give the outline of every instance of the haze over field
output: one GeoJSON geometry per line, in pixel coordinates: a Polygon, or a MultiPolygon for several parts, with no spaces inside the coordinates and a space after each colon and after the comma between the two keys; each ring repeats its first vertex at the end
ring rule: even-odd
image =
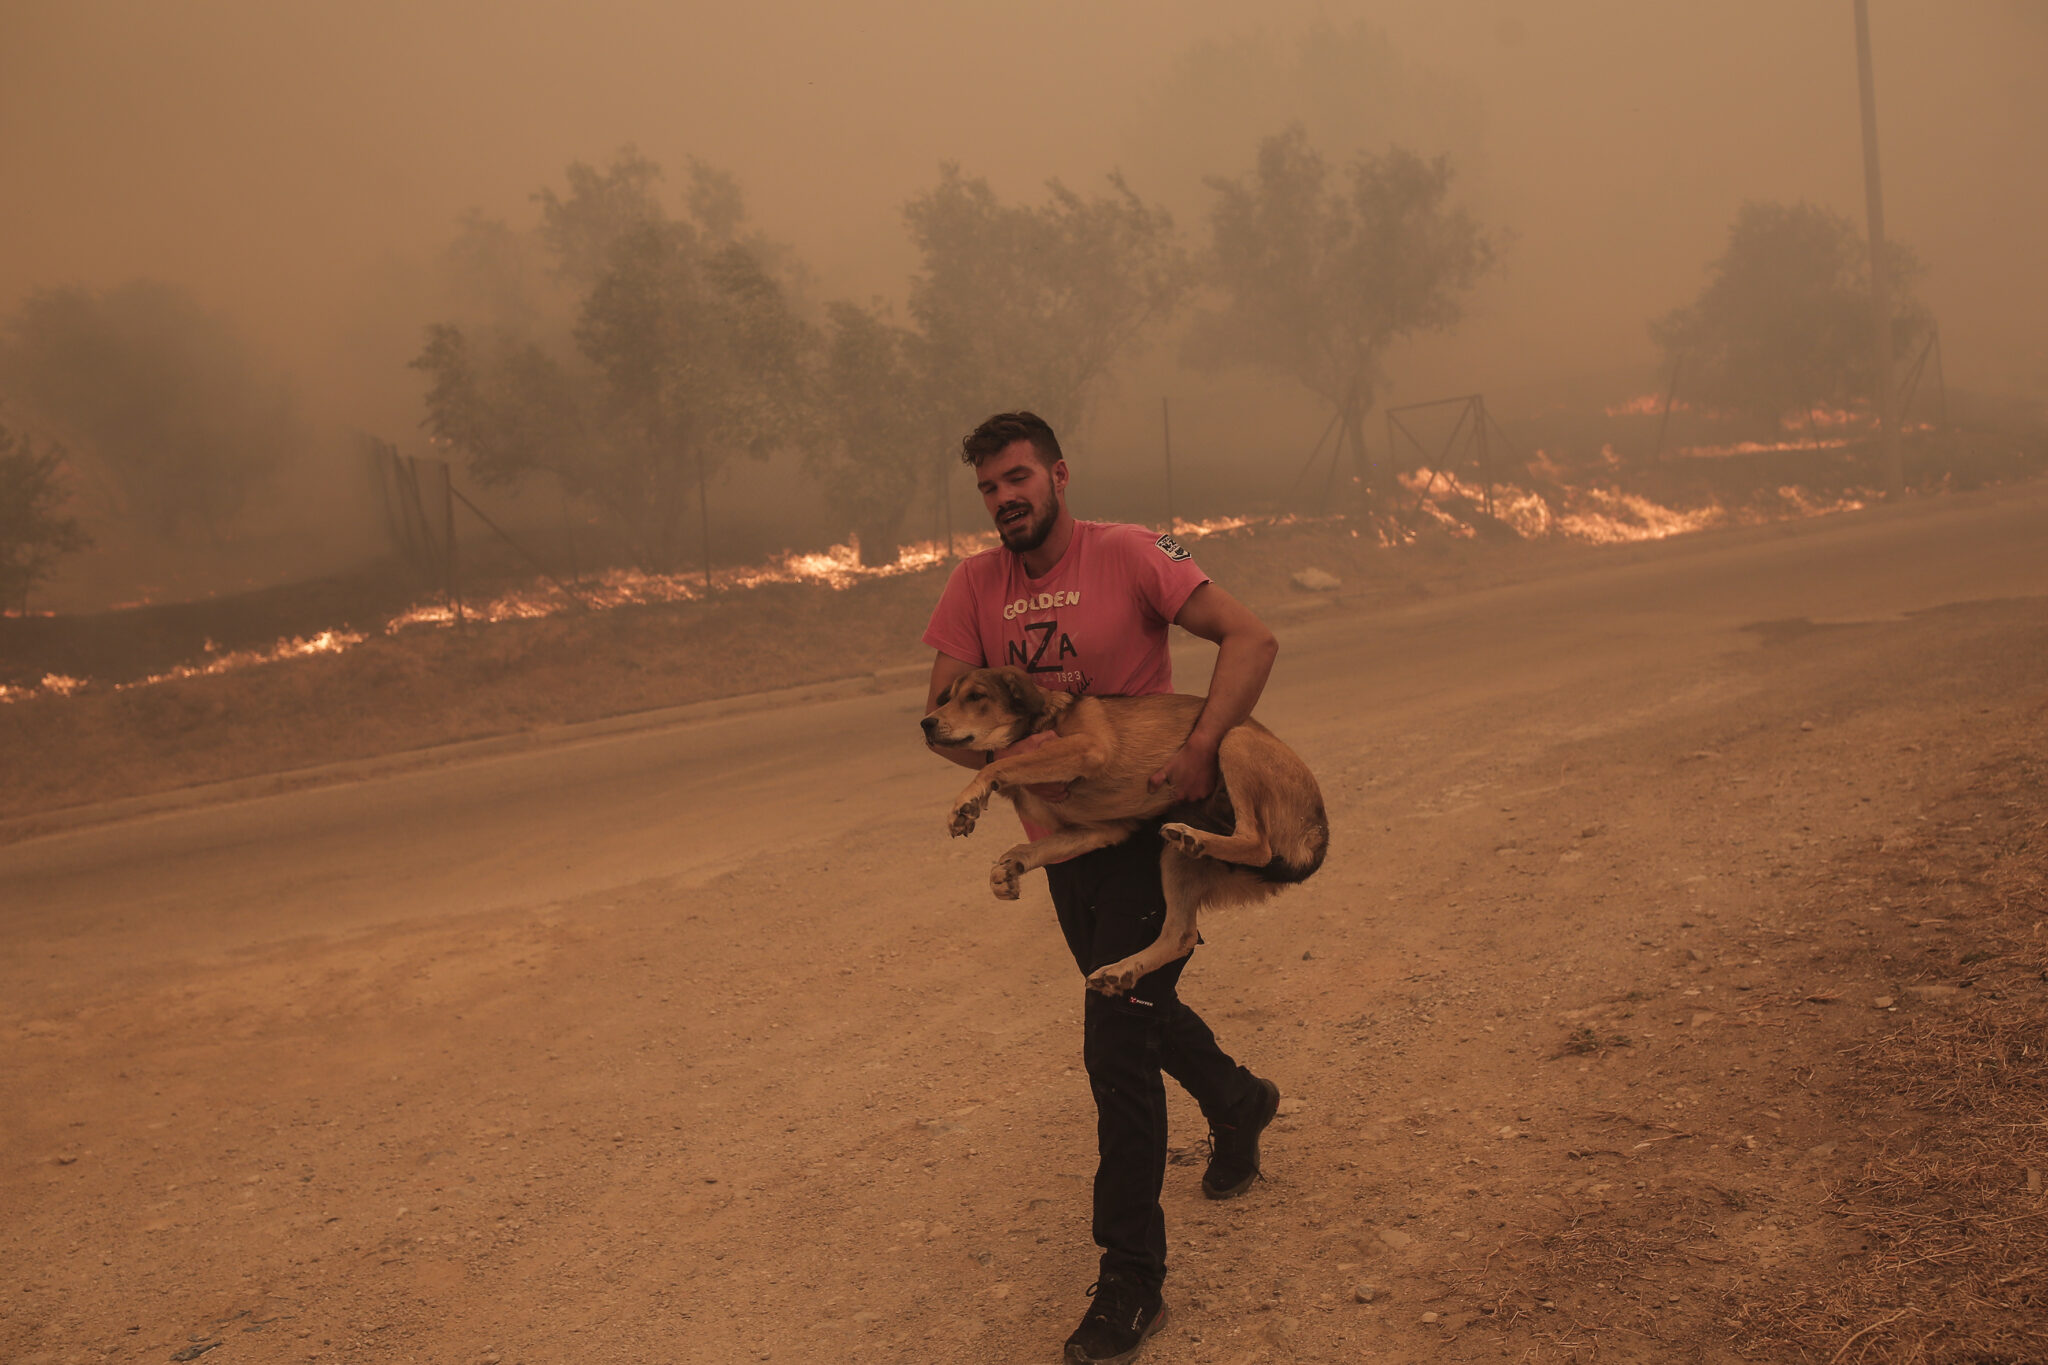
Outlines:
{"type": "Polygon", "coordinates": [[[2048,1125],[2048,260],[2048,0],[1868,0],[1890,256],[1866,237],[1856,0],[1118,0],[531,4],[529,0],[0,0],[0,942],[0,1361],[774,1360],[779,1365],[1049,1360],[1098,1276],[1088,1227],[1097,1039],[1041,877],[1007,905],[1009,813],[951,838],[963,774],[920,743],[934,655],[920,640],[953,557],[995,541],[959,437],[999,408],[1047,413],[1067,446],[1074,515],[1167,526],[1280,644],[1269,681],[1258,631],[1174,632],[1174,686],[1255,710],[1314,771],[1331,849],[1315,878],[1260,907],[1203,908],[1204,947],[1177,988],[1282,1096],[1246,1198],[1206,1198],[1199,1107],[1169,1087],[1170,1318],[1145,1361],[1610,1359],[2048,1362],[2048,1125]]]}
{"type": "MultiPolygon", "coordinates": [[[[1395,142],[1452,159],[1453,193],[1493,236],[1499,252],[1456,329],[1391,351],[1382,403],[1467,391],[1600,402],[1655,382],[1647,322],[1693,297],[1744,199],[1810,200],[1861,220],[1862,174],[1851,6],[1739,3],[1683,8],[1594,0],[1547,5],[1278,3],[1265,6],[1052,3],[1020,11],[897,1],[853,8],[780,2],[727,11],[606,2],[567,11],[532,5],[15,5],[0,50],[0,163],[8,167],[0,309],[43,287],[164,280],[241,327],[295,391],[310,430],[374,430],[417,450],[423,378],[405,367],[445,305],[436,264],[469,209],[531,230],[534,192],[630,143],[666,169],[665,195],[677,203],[693,156],[736,177],[755,228],[791,247],[808,272],[808,303],[882,298],[900,314],[916,259],[901,213],[950,160],[1012,202],[1037,202],[1050,178],[1091,195],[1119,168],[1139,196],[1167,207],[1193,247],[1207,240],[1208,175],[1244,175],[1259,141],[1297,120],[1332,164],[1395,142]]],[[[1931,6],[1872,4],[1888,228],[1929,267],[1919,292],[1939,322],[1950,381],[1971,389],[2048,397],[2048,269],[2036,244],[2048,210],[2048,98],[2048,8],[2017,0],[1931,6]]],[[[1083,434],[1102,462],[1155,457],[1159,395],[1175,397],[1177,454],[1193,469],[1223,470],[1253,448],[1305,450],[1325,416],[1298,386],[1246,372],[1194,377],[1180,368],[1177,323],[1118,365],[1083,434]]],[[[319,437],[301,459],[325,471],[348,461],[343,441],[319,437]]],[[[778,498],[754,471],[741,469],[734,500],[778,498]]]]}

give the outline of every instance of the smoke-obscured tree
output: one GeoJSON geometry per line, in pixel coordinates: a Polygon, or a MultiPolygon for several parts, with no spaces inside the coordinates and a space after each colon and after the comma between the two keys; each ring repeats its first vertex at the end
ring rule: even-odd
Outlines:
{"type": "Polygon", "coordinates": [[[816,339],[798,316],[761,240],[741,233],[745,215],[731,178],[695,164],[687,219],[670,218],[653,191],[660,170],[628,149],[606,172],[572,165],[567,197],[542,192],[542,234],[561,277],[577,288],[576,322],[567,339],[487,327],[476,338],[458,324],[436,324],[413,365],[429,376],[428,430],[464,454],[479,481],[502,486],[542,472],[612,512],[642,566],[666,572],[681,565],[692,504],[701,512],[709,479],[735,455],[762,456],[788,440],[802,418],[806,392],[805,360],[816,339]]]}
{"type": "Polygon", "coordinates": [[[917,334],[892,323],[880,309],[841,301],[828,306],[827,338],[817,391],[816,437],[807,444],[806,466],[821,478],[828,501],[857,535],[862,562],[875,565],[894,562],[900,550],[904,513],[926,480],[944,473],[950,456],[919,361],[926,353],[917,334]]]}
{"type": "MultiPolygon", "coordinates": [[[[1301,125],[1312,144],[1340,163],[1361,152],[1395,145],[1432,147],[1450,154],[1469,187],[1476,172],[1483,176],[1486,147],[1484,104],[1477,89],[1453,74],[1432,68],[1404,54],[1384,28],[1366,19],[1314,15],[1296,27],[1280,19],[1229,34],[1195,38],[1176,53],[1155,83],[1140,91],[1130,128],[1121,140],[1123,164],[1187,219],[1206,211],[1210,201],[1205,181],[1217,168],[1250,165],[1265,131],[1301,125]]],[[[1502,19],[1503,40],[1520,40],[1519,20],[1502,19]]]]}
{"type": "Polygon", "coordinates": [[[1191,281],[1187,260],[1167,212],[1140,199],[1119,176],[1110,176],[1111,192],[1086,198],[1053,181],[1042,205],[1003,204],[984,179],[969,178],[948,162],[936,186],[907,204],[904,214],[922,263],[909,292],[909,312],[921,337],[922,363],[944,427],[964,430],[992,411],[1029,406],[1060,429],[1077,424],[1112,364],[1146,327],[1173,311],[1191,281]]]}
{"type": "Polygon", "coordinates": [[[628,144],[601,170],[579,160],[565,170],[566,197],[546,186],[532,197],[541,208],[540,236],[562,277],[586,289],[609,269],[616,244],[644,228],[669,222],[669,216],[659,200],[658,187],[663,177],[662,168],[628,144]]]}
{"type": "MultiPolygon", "coordinates": [[[[1730,228],[1725,252],[1708,266],[1708,281],[1695,301],[1652,322],[1650,332],[1670,363],[1682,363],[1686,394],[1771,424],[1822,405],[1839,408],[1871,399],[1876,383],[1867,240],[1847,217],[1815,204],[1748,201],[1741,206],[1730,228]]],[[[1889,243],[1897,355],[1908,355],[1925,339],[1932,318],[1909,291],[1921,268],[1908,247],[1889,243]]]]}
{"type": "Polygon", "coordinates": [[[1364,461],[1363,417],[1375,401],[1385,349],[1397,340],[1449,328],[1461,319],[1463,297],[1493,261],[1493,246],[1469,212],[1448,202],[1452,171],[1446,158],[1425,159],[1406,149],[1360,155],[1337,180],[1298,126],[1262,141],[1254,170],[1239,179],[1210,178],[1217,199],[1212,210],[1208,278],[1222,305],[1197,314],[1187,343],[1187,358],[1201,367],[1247,364],[1290,377],[1332,407],[1369,489],[1373,478],[1364,461]]]}
{"type": "Polygon", "coordinates": [[[47,288],[30,295],[10,322],[0,371],[25,408],[90,454],[107,471],[131,514],[170,537],[199,534],[218,542],[232,530],[250,497],[304,439],[289,389],[232,326],[174,286],[137,280],[100,293],[80,287],[47,288]]]}
{"type": "Polygon", "coordinates": [[[467,323],[525,337],[535,335],[545,326],[549,315],[562,301],[562,289],[543,259],[547,255],[536,234],[519,232],[501,218],[492,218],[473,208],[459,219],[456,234],[440,253],[436,275],[447,306],[467,323]]]}
{"type": "Polygon", "coordinates": [[[59,515],[68,495],[60,482],[64,458],[62,448],[45,445],[40,450],[30,438],[0,426],[0,610],[25,611],[29,592],[48,577],[60,556],[87,548],[91,542],[75,518],[59,515]]]}
{"type": "Polygon", "coordinates": [[[805,360],[814,338],[764,264],[740,241],[719,242],[685,223],[648,225],[620,242],[584,304],[575,340],[600,377],[597,421],[608,448],[628,456],[614,466],[611,496],[632,497],[640,510],[644,546],[660,560],[672,560],[693,492],[700,502],[709,476],[735,455],[762,458],[789,440],[802,417],[806,391],[805,360]]]}

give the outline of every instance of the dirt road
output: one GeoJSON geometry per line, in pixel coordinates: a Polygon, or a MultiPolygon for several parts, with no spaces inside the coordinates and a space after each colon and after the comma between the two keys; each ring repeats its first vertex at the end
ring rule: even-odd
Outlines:
{"type": "MultiPolygon", "coordinates": [[[[0,1036],[4,1034],[0,1355],[15,1361],[1049,1361],[1083,1306],[1093,1119],[1079,1062],[1080,989],[1036,877],[1018,906],[985,899],[997,832],[949,842],[942,814],[957,775],[917,746],[921,685],[47,837],[0,849],[0,1036]]],[[[1284,657],[1260,716],[1311,758],[1330,798],[1334,853],[1318,878],[1265,908],[1214,922],[1184,987],[1230,1047],[1290,1096],[1268,1145],[1268,1179],[1229,1205],[1199,1197],[1199,1116],[1175,1093],[1176,1141],[1188,1163],[1169,1170],[1172,1323],[1145,1358],[1169,1361],[1486,1358],[1602,1347],[1625,1358],[1716,1358],[1728,1285],[1825,1255],[1829,1230],[1789,1211],[1855,1132],[1787,1079],[1875,1019],[1798,1007],[1805,994],[1897,995],[1844,961],[1796,959],[1786,937],[1833,858],[1912,829],[1926,802],[2002,743],[2039,730],[2048,673],[2048,490],[2033,487],[1620,550],[1573,571],[1376,615],[1332,609],[1279,621],[1284,657]],[[1575,1202],[1665,1211],[1687,1181],[1732,1193],[1711,1248],[1646,1277],[1532,1265],[1527,1323],[1490,1325],[1480,1286],[1503,1247],[1575,1202]]],[[[1199,687],[1207,661],[1186,655],[1181,686],[1199,687]]]]}

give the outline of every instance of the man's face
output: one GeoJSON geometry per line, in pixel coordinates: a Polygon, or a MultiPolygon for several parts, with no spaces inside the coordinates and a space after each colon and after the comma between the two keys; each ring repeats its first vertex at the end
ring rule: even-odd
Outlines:
{"type": "Polygon", "coordinates": [[[983,460],[976,469],[977,485],[1004,546],[1015,553],[1026,553],[1042,545],[1051,532],[1061,508],[1067,472],[1062,460],[1048,470],[1029,441],[1019,440],[983,460]]]}

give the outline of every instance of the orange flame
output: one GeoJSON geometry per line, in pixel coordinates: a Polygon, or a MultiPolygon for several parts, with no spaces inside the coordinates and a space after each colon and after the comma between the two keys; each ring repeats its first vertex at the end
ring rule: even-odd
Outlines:
{"type": "MultiPolygon", "coordinates": [[[[1491,490],[1495,516],[1525,539],[1555,534],[1595,543],[1657,539],[1728,521],[1726,510],[1712,507],[1687,511],[1663,507],[1637,495],[1595,487],[1578,493],[1582,505],[1560,514],[1538,492],[1500,483],[1491,490]]],[[[993,532],[956,535],[950,547],[935,539],[905,545],[891,564],[862,565],[856,540],[815,552],[787,551],[762,565],[713,571],[714,591],[746,590],[772,584],[819,584],[841,591],[861,582],[923,571],[953,556],[968,555],[997,543],[993,532]]],[[[328,630],[309,637],[289,637],[265,649],[222,651],[209,639],[206,659],[113,686],[123,690],[313,656],[342,653],[372,637],[362,631],[328,630]]],[[[698,600],[706,595],[702,576],[613,569],[578,584],[578,600],[592,610],[698,600]]],[[[568,596],[552,582],[542,581],[483,600],[463,602],[463,619],[488,623],[545,618],[574,609],[568,596]]],[[[1173,520],[1173,534],[1190,539],[1290,526],[1346,522],[1346,516],[1281,514],[1173,520]]],[[[45,696],[69,697],[92,685],[89,680],[51,673],[32,686],[0,685],[0,705],[45,696]]],[[[1400,481],[1450,534],[1466,539],[1477,535],[1473,526],[1422,493],[1432,475],[1427,468],[1398,475],[1400,481]]],[[[420,627],[453,625],[457,616],[450,604],[418,603],[388,620],[380,633],[390,635],[420,627]]],[[[1864,506],[1852,497],[1825,503],[1789,485],[1777,491],[1798,516],[1815,516],[1864,506]]],[[[1485,491],[1447,472],[1436,475],[1436,487],[1476,505],[1484,501],[1485,491]]],[[[1394,548],[1414,542],[1414,531],[1394,523],[1369,526],[1380,547],[1394,548]]]]}
{"type": "Polygon", "coordinates": [[[219,653],[212,641],[206,641],[206,649],[214,656],[203,664],[179,665],[163,672],[124,683],[115,684],[115,690],[125,690],[170,681],[217,674],[244,667],[321,654],[338,653],[363,642],[368,636],[360,632],[327,630],[310,637],[291,637],[263,650],[239,650],[219,653]]]}
{"type": "MultiPolygon", "coordinates": [[[[1661,416],[1665,410],[1665,399],[1663,395],[1651,393],[1641,395],[1619,402],[1607,405],[1604,409],[1605,415],[1610,417],[1647,415],[1652,416],[1661,416]]],[[[1691,411],[1690,405],[1681,399],[1672,401],[1670,410],[1676,413],[1686,413],[1691,411]]]]}
{"type": "MultiPolygon", "coordinates": [[[[1761,510],[1738,514],[1716,503],[1689,509],[1667,507],[1641,495],[1595,485],[1573,491],[1573,506],[1559,510],[1540,494],[1511,484],[1495,484],[1491,493],[1495,517],[1527,540],[1552,535],[1594,544],[1617,544],[1665,538],[1725,525],[1769,520],[1769,514],[1761,510]]],[[[1432,471],[1425,468],[1398,476],[1401,483],[1421,499],[1420,508],[1445,525],[1452,535],[1467,538],[1475,534],[1470,524],[1436,505],[1431,488],[1432,471]]],[[[1851,496],[1825,501],[1789,484],[1777,490],[1780,499],[1799,517],[1813,517],[1862,508],[1865,503],[1851,496]]],[[[1436,474],[1434,487],[1474,505],[1484,502],[1484,490],[1446,472],[1436,474]]]]}
{"type": "Polygon", "coordinates": [[[1769,442],[1746,440],[1721,444],[1680,447],[1675,451],[1677,455],[1696,458],[1715,458],[1739,455],[1843,448],[1851,443],[1849,437],[1823,437],[1808,439],[1797,439],[1769,442]]]}
{"type": "Polygon", "coordinates": [[[68,696],[86,686],[86,680],[55,673],[47,673],[36,686],[16,686],[0,684],[0,703],[9,703],[28,699],[38,695],[68,696]]]}

